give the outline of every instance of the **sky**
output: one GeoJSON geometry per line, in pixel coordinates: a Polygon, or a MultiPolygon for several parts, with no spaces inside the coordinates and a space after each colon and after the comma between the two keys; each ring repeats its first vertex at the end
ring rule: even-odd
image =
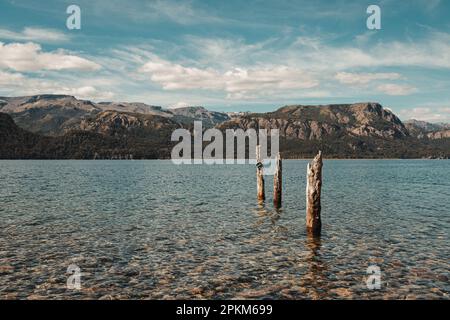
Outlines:
{"type": "Polygon", "coordinates": [[[434,122],[450,122],[450,0],[319,1],[255,0],[191,0],[121,1],[49,0],[45,1],[21,0],[0,0],[0,96],[15,96],[49,93],[68,94],[95,101],[118,101],[139,102],[166,107],[203,106],[211,110],[267,112],[289,104],[328,104],[333,103],[378,102],[395,112],[403,120],[414,118],[434,122]],[[381,11],[381,30],[368,30],[366,23],[370,14],[366,13],[368,5],[378,5],[381,11]],[[81,29],[67,29],[67,6],[77,4],[81,10],[81,29]]]}

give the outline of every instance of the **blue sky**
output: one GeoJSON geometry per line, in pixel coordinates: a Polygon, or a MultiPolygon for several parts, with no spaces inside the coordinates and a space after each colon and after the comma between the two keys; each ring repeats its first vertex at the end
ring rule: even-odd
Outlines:
{"type": "Polygon", "coordinates": [[[268,111],[287,104],[319,104],[376,101],[391,109],[403,119],[415,118],[435,122],[450,120],[450,1],[437,0],[331,1],[266,1],[262,0],[200,1],[141,1],[137,0],[121,1],[61,1],[1,0],[0,5],[0,95],[11,96],[45,93],[62,93],[96,101],[136,101],[168,107],[202,105],[212,110],[233,111],[268,111]],[[67,30],[66,25],[66,9],[71,3],[81,7],[81,30],[67,30]],[[375,4],[381,8],[381,30],[367,30],[367,6],[375,4]]]}

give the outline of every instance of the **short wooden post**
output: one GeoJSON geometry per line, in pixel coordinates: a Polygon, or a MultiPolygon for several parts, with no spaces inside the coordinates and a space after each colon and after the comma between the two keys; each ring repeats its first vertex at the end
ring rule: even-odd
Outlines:
{"type": "Polygon", "coordinates": [[[264,201],[265,199],[264,181],[263,174],[263,165],[261,157],[261,150],[260,145],[256,145],[256,165],[257,169],[256,173],[257,179],[257,197],[259,201],[264,201]]]}
{"type": "Polygon", "coordinates": [[[274,207],[276,208],[280,208],[282,203],[282,164],[281,157],[280,153],[278,153],[276,159],[276,167],[274,177],[273,198],[274,207]]]}
{"type": "Polygon", "coordinates": [[[306,202],[306,224],[307,230],[315,235],[320,235],[321,229],[321,202],[320,200],[321,196],[322,174],[322,152],[320,151],[316,156],[311,163],[308,163],[307,170],[306,202]]]}

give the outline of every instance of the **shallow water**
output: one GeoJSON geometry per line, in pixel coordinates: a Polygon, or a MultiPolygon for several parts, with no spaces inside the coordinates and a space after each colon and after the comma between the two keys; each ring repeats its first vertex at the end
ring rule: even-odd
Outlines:
{"type": "Polygon", "coordinates": [[[271,207],[272,176],[266,178],[268,204],[261,206],[256,202],[255,169],[252,165],[176,166],[169,161],[0,161],[0,299],[99,299],[243,298],[308,299],[449,299],[450,169],[450,160],[329,160],[324,162],[322,206],[323,233],[320,239],[310,239],[305,232],[305,181],[306,161],[295,160],[283,162],[284,207],[278,212],[271,207]],[[81,290],[66,289],[67,269],[73,263],[81,268],[81,290]],[[381,271],[381,289],[369,290],[366,285],[368,265],[377,265],[381,271]]]}

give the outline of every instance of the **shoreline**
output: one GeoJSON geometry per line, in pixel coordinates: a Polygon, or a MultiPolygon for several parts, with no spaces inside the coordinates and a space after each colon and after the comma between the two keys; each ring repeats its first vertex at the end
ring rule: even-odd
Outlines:
{"type": "MultiPolygon", "coordinates": [[[[12,158],[14,159],[0,159],[0,161],[173,161],[170,159],[80,159],[76,158],[70,159],[42,159],[38,158],[34,159],[12,158]]],[[[386,158],[324,158],[323,161],[336,160],[341,161],[350,160],[354,161],[363,160],[427,160],[431,161],[436,160],[450,160],[450,159],[446,158],[386,158]]],[[[314,158],[312,157],[310,158],[286,158],[281,160],[285,161],[310,160],[314,158]]],[[[199,164],[205,164],[204,162],[199,164]]]]}

